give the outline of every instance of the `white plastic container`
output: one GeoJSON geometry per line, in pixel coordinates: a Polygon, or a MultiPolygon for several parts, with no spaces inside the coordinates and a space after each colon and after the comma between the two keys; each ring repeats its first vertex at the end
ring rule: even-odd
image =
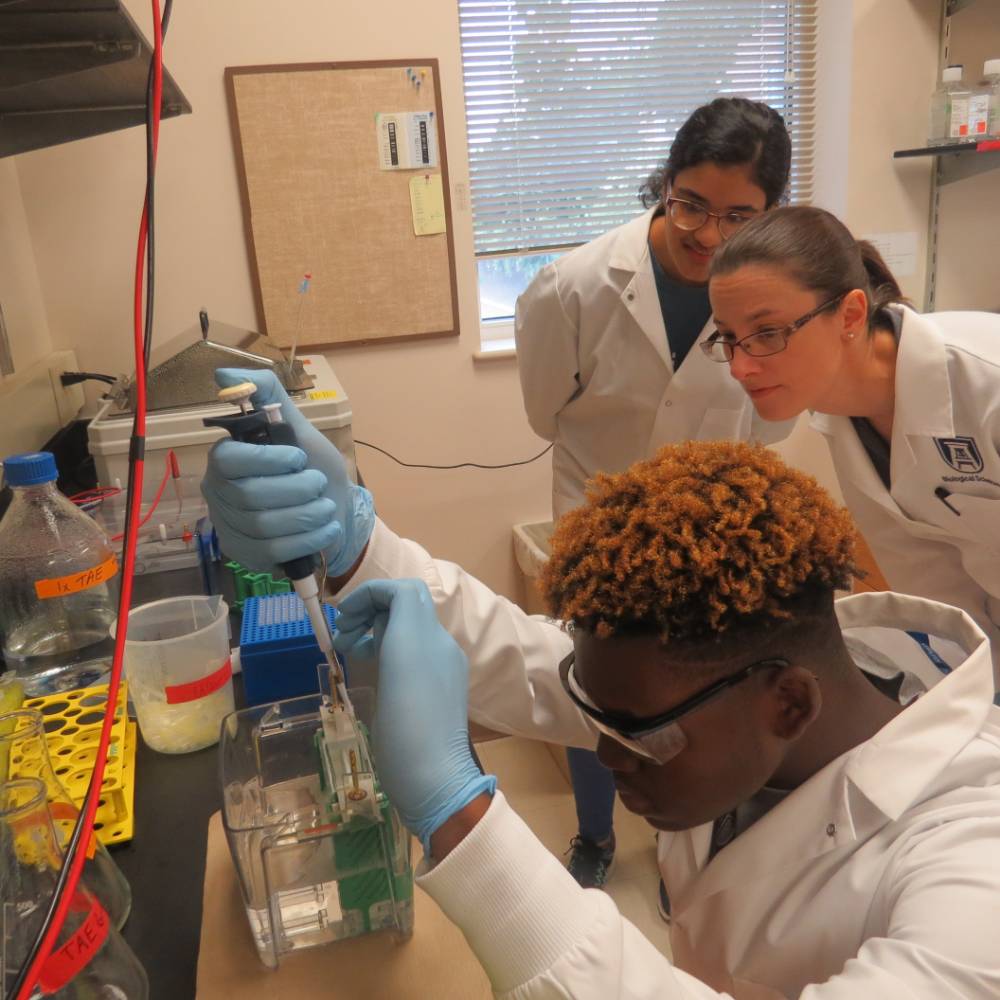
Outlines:
{"type": "Polygon", "coordinates": [[[983,78],[975,88],[970,99],[969,122],[969,134],[977,139],[991,138],[1000,136],[1000,59],[991,59],[984,63],[983,78]]]}
{"type": "Polygon", "coordinates": [[[185,596],[153,602],[131,610],[125,653],[125,671],[141,734],[150,748],[163,753],[186,753],[212,746],[219,741],[221,721],[236,708],[234,703],[227,603],[219,596],[185,596]]]}
{"type": "MultiPolygon", "coordinates": [[[[148,415],[145,453],[146,477],[158,479],[162,470],[166,451],[173,448],[183,475],[201,479],[206,467],[208,451],[213,443],[227,435],[221,428],[204,427],[202,420],[206,417],[232,414],[234,408],[228,404],[209,404],[204,406],[152,412],[148,415]]],[[[333,443],[344,457],[351,478],[356,479],[355,453],[352,432],[352,413],[349,399],[327,360],[321,355],[299,356],[307,372],[314,377],[314,388],[294,400],[303,415],[333,443]]],[[[99,483],[104,486],[125,485],[128,473],[128,456],[132,422],[131,414],[113,414],[115,403],[108,399],[88,426],[89,450],[94,459],[99,483]]]]}
{"type": "Polygon", "coordinates": [[[542,570],[551,553],[551,539],[554,527],[553,522],[542,522],[514,524],[513,529],[513,542],[516,561],[522,576],[524,598],[521,603],[523,609],[526,613],[543,615],[547,613],[545,606],[538,588],[538,580],[542,570]]]}

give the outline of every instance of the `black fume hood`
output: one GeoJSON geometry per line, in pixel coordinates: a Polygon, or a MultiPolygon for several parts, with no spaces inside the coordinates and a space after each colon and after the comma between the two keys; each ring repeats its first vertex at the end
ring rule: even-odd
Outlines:
{"type": "MultiPolygon", "coordinates": [[[[0,157],[6,156],[142,124],[145,120],[146,87],[151,47],[119,0],[0,0],[0,157]]],[[[165,69],[163,75],[162,118],[189,113],[192,107],[165,69]]]]}

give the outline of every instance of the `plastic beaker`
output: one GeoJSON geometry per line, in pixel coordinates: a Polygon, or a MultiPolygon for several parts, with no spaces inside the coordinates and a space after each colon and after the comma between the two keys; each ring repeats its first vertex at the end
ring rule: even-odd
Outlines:
{"type": "Polygon", "coordinates": [[[228,604],[218,595],[177,597],[153,602],[130,610],[125,652],[125,670],[141,733],[149,747],[162,753],[185,753],[209,747],[219,741],[221,720],[234,709],[229,639],[228,604]]]}

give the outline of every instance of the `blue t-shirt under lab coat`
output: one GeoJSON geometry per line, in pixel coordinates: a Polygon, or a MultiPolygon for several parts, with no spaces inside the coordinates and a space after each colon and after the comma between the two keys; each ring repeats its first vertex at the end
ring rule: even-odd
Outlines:
{"type": "Polygon", "coordinates": [[[650,243],[649,249],[656,286],[667,335],[674,371],[678,369],[696,342],[711,314],[707,285],[695,286],[683,284],[669,277],[658,260],[650,243]]]}

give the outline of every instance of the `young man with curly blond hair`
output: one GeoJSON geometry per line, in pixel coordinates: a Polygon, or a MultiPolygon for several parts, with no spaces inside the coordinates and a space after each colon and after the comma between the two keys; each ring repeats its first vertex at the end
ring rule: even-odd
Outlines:
{"type": "MultiPolygon", "coordinates": [[[[379,658],[379,693],[372,739],[381,783],[427,856],[420,884],[464,932],[499,996],[514,998],[803,998],[809,1000],[984,998],[1000,995],[1000,736],[988,640],[965,612],[918,598],[872,593],[833,600],[854,574],[852,523],[812,478],[785,466],[773,453],[739,443],[694,442],[665,448],[657,457],[592,482],[585,505],[560,521],[543,583],[555,621],[531,618],[450,563],[436,561],[377,521],[343,590],[338,647],[351,654],[368,645],[379,658]],[[499,730],[596,749],[614,775],[624,804],[660,831],[659,866],[673,903],[670,963],[597,890],[583,890],[514,813],[491,777],[480,772],[467,745],[467,718],[499,730]]],[[[230,479],[226,503],[237,510],[239,480],[230,479]]]]}

